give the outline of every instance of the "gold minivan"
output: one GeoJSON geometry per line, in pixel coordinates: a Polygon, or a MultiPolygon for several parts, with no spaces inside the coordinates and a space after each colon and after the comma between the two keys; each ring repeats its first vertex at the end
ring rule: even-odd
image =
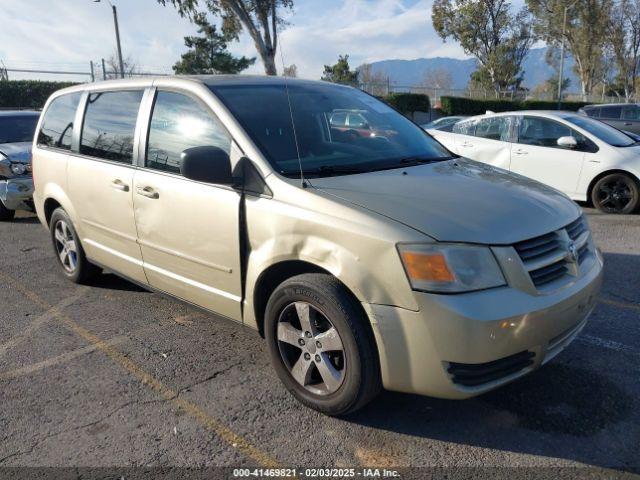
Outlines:
{"type": "Polygon", "coordinates": [[[287,389],[304,404],[332,416],[355,411],[383,389],[454,399],[468,398],[507,383],[543,365],[569,344],[584,327],[601,285],[603,261],[579,207],[558,191],[508,172],[453,155],[420,128],[382,102],[354,88],[320,82],[272,77],[206,76],[119,80],[77,86],[55,92],[44,107],[33,144],[34,200],[39,220],[48,228],[62,274],[78,283],[105,268],[147,288],[165,293],[255,329],[265,338],[275,369],[287,389]],[[334,117],[352,112],[362,119],[358,125],[337,124],[334,117]]]}

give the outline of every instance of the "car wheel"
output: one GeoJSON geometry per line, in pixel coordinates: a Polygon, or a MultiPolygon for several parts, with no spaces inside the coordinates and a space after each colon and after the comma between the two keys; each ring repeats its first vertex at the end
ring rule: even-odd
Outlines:
{"type": "Polygon", "coordinates": [[[57,208],[52,214],[50,222],[50,231],[52,241],[58,264],[60,265],[62,272],[67,278],[75,283],[83,283],[100,271],[98,268],[87,260],[78,236],[68,215],[62,208],[57,208]]]}
{"type": "Polygon", "coordinates": [[[328,415],[343,415],[359,409],[377,395],[381,388],[380,371],[376,346],[370,326],[360,304],[337,279],[326,274],[304,274],[289,279],[276,288],[268,302],[265,317],[265,334],[274,368],[287,389],[303,404],[328,415]]]}
{"type": "Polygon", "coordinates": [[[599,210],[606,213],[619,214],[628,214],[634,212],[640,203],[640,193],[637,181],[628,174],[620,173],[613,173],[603,177],[594,185],[591,196],[594,206],[599,210]]]}
{"type": "Polygon", "coordinates": [[[9,221],[13,219],[15,215],[15,210],[11,210],[6,208],[2,202],[1,200],[0,202],[0,221],[9,221]]]}

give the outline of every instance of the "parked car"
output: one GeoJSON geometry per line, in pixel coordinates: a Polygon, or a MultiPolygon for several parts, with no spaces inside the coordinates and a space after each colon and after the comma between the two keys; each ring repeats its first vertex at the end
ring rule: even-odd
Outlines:
{"type": "Polygon", "coordinates": [[[617,103],[619,104],[607,104],[589,105],[580,109],[579,112],[608,124],[620,130],[625,130],[636,134],[640,134],[640,105],[632,103],[628,104],[617,103]]]}
{"type": "Polygon", "coordinates": [[[33,191],[33,183],[31,175],[31,148],[35,130],[39,115],[38,111],[14,110],[0,111],[0,221],[13,220],[16,210],[33,210],[33,205],[31,199],[33,191]]]}
{"type": "Polygon", "coordinates": [[[35,201],[38,218],[49,231],[61,273],[73,282],[83,282],[101,266],[152,290],[164,292],[257,330],[264,337],[277,375],[299,401],[328,415],[352,412],[374,397],[381,388],[447,398],[467,398],[493,389],[544,365],[572,341],[585,324],[601,286],[602,259],[578,206],[551,188],[495,168],[455,156],[401,114],[360,90],[340,85],[276,77],[206,76],[122,80],[80,85],[58,91],[47,101],[34,145],[35,201]],[[356,144],[331,136],[328,119],[337,111],[354,108],[362,111],[373,129],[390,127],[398,133],[393,138],[361,137],[356,144]]]}
{"type": "Polygon", "coordinates": [[[335,109],[329,116],[329,123],[331,131],[331,135],[342,142],[352,142],[356,141],[360,138],[377,137],[385,138],[397,134],[390,126],[381,124],[373,125],[366,118],[367,111],[348,109],[335,109]]]}
{"type": "Polygon", "coordinates": [[[465,116],[447,116],[439,118],[421,126],[423,129],[428,130],[432,129],[444,131],[452,131],[453,126],[459,121],[469,117],[465,116]]]}
{"type": "Polygon", "coordinates": [[[634,212],[640,204],[640,144],[637,139],[601,122],[572,112],[544,111],[520,111],[483,115],[471,118],[456,124],[452,133],[429,130],[443,145],[460,155],[517,173],[554,187],[578,202],[591,200],[595,207],[604,212],[622,214],[634,212]]]}

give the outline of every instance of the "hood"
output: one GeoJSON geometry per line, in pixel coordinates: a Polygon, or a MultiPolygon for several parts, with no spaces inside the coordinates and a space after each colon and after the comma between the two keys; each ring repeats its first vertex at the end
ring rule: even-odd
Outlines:
{"type": "Polygon", "coordinates": [[[580,215],[580,208],[562,193],[537,182],[488,165],[465,159],[447,161],[407,168],[352,175],[311,179],[313,187],[328,195],[332,195],[411,227],[440,241],[477,243],[497,245],[508,244],[535,237],[566,226],[580,215]]]}
{"type": "Polygon", "coordinates": [[[31,163],[31,156],[32,142],[17,142],[15,143],[8,143],[0,144],[0,153],[4,154],[7,157],[13,162],[20,163],[31,163]]]}

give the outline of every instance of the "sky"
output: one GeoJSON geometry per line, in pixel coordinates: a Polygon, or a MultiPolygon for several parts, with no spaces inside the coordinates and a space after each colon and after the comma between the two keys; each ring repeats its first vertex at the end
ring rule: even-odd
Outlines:
{"type": "MultiPolygon", "coordinates": [[[[349,54],[352,67],[365,62],[395,58],[404,59],[443,56],[466,58],[460,47],[451,41],[444,43],[434,32],[430,18],[432,0],[296,0],[294,11],[287,15],[288,24],[282,32],[280,41],[285,65],[297,64],[299,77],[316,79],[321,76],[324,64],[335,64],[339,54],[349,54]]],[[[92,0],[3,0],[0,14],[0,59],[7,68],[18,68],[90,72],[90,59],[97,63],[115,53],[115,38],[111,11],[107,0],[96,3],[92,0]]],[[[186,19],[181,18],[172,6],[163,7],[154,0],[111,0],[118,10],[123,53],[123,57],[130,57],[143,71],[169,73],[172,66],[186,50],[182,37],[196,33],[196,28],[186,19]]],[[[230,50],[238,55],[257,56],[249,35],[242,35],[240,41],[230,45],[230,50]]],[[[61,76],[9,73],[11,79],[32,78],[70,80],[82,80],[88,78],[76,75],[61,76]]],[[[246,73],[264,73],[259,59],[246,73]]],[[[278,55],[278,68],[282,70],[282,61],[278,55]]]]}

